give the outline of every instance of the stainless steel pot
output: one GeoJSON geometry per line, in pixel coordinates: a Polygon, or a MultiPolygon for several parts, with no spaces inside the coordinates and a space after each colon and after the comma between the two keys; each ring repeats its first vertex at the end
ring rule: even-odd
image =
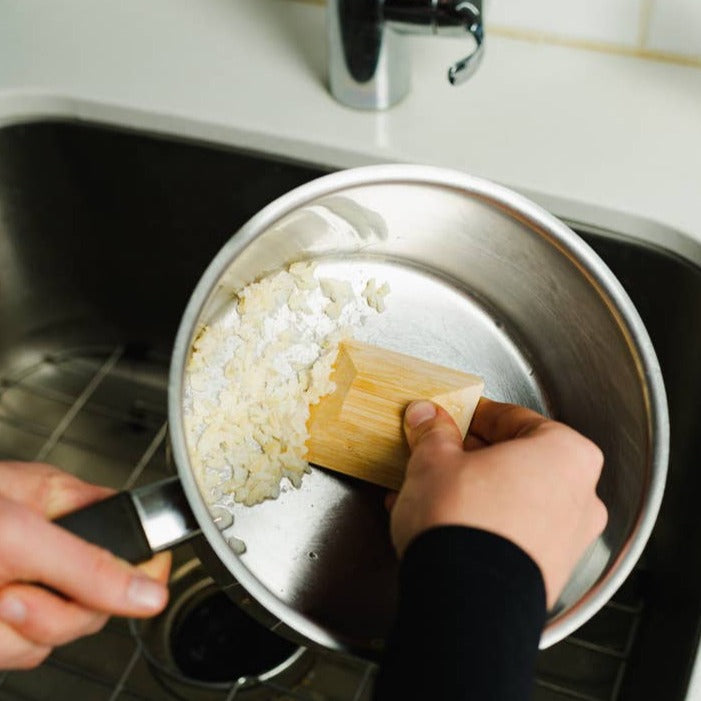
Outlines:
{"type": "MultiPolygon", "coordinates": [[[[487,397],[526,404],[566,422],[598,443],[607,459],[598,490],[610,513],[606,531],[584,556],[548,620],[541,642],[543,648],[560,640],[588,620],[616,591],[638,560],[654,524],[662,499],[668,459],[669,427],[663,383],[655,353],[642,322],[624,290],[599,257],[564,224],[528,200],[502,187],[458,172],[419,166],[387,165],[343,171],[313,181],[276,200],[243,226],[220,251],[200,280],[185,311],[173,350],[169,387],[169,417],[172,447],[180,479],[123,496],[121,509],[135,509],[142,544],[125,555],[134,560],[186,538],[200,528],[218,561],[258,604],[258,616],[282,633],[334,649],[369,655],[380,649],[394,612],[396,563],[389,541],[382,490],[316,469],[298,490],[287,490],[278,500],[236,509],[233,533],[247,544],[245,555],[237,555],[213,519],[196,485],[183,432],[183,384],[192,342],[200,327],[215,317],[235,289],[294,261],[314,258],[335,277],[348,277],[361,269],[391,283],[387,312],[359,332],[362,339],[484,376],[487,397]]],[[[95,541],[94,516],[68,516],[68,525],[95,541]]]]}

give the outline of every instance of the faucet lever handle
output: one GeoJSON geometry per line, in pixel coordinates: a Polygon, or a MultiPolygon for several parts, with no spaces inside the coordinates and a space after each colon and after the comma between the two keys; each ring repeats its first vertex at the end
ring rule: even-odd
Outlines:
{"type": "Polygon", "coordinates": [[[453,64],[448,71],[448,79],[451,84],[457,85],[466,81],[477,71],[484,54],[484,28],[481,7],[481,0],[468,0],[450,1],[438,0],[435,6],[434,30],[437,35],[462,36],[465,31],[471,36],[474,42],[474,49],[469,55],[453,64]]]}
{"type": "Polygon", "coordinates": [[[484,31],[482,13],[482,0],[327,0],[329,83],[332,94],[343,104],[363,109],[383,109],[396,103],[408,92],[410,83],[409,54],[400,35],[407,34],[431,34],[463,37],[466,32],[472,37],[473,49],[469,55],[451,66],[447,76],[450,83],[456,85],[468,80],[477,70],[484,54],[484,31]]]}

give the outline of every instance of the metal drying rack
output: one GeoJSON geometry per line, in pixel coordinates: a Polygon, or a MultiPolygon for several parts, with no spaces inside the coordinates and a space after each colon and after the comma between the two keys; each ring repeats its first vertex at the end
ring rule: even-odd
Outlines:
{"type": "MultiPolygon", "coordinates": [[[[46,460],[83,477],[124,489],[165,476],[169,472],[166,459],[167,430],[166,399],[168,358],[136,354],[127,346],[72,349],[36,357],[18,372],[0,378],[0,459],[46,460]]],[[[135,626],[122,619],[112,619],[102,632],[58,649],[36,670],[0,673],[0,699],[47,699],[85,698],[108,701],[156,701],[184,698],[206,701],[229,701],[246,696],[251,680],[239,679],[224,690],[198,689],[196,681],[185,685],[165,684],[135,626]]],[[[581,631],[539,655],[534,701],[618,701],[643,610],[642,601],[622,602],[613,600],[581,631]]],[[[264,698],[306,701],[362,701],[370,698],[375,666],[367,662],[318,653],[310,671],[291,688],[263,681],[256,686],[268,693],[264,698]]]]}

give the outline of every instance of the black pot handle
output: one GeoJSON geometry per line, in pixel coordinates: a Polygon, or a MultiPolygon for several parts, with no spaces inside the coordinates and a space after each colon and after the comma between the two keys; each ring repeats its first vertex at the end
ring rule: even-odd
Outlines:
{"type": "Polygon", "coordinates": [[[133,564],[148,560],[156,553],[193,538],[201,532],[178,477],[174,477],[131,491],[125,491],[58,518],[53,522],[87,541],[104,548],[121,558],[133,564]]]}

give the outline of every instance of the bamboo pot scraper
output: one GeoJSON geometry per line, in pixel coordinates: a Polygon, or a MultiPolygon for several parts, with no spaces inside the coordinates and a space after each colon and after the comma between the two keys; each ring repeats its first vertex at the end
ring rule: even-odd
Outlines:
{"type": "Polygon", "coordinates": [[[441,406],[454,418],[464,438],[484,387],[482,379],[476,376],[440,366],[412,357],[356,341],[343,341],[340,347],[331,377],[337,388],[310,409],[306,461],[392,489],[400,489],[410,451],[403,432],[403,414],[409,403],[416,399],[429,399],[441,406]]]}

